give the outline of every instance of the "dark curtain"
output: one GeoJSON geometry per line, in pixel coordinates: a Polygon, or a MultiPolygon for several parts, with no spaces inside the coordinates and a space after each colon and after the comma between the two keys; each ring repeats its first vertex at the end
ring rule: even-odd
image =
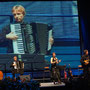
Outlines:
{"type": "Polygon", "coordinates": [[[78,5],[80,20],[80,26],[82,27],[80,27],[81,41],[81,45],[83,46],[83,50],[86,49],[88,49],[90,53],[90,7],[89,0],[78,0],[78,5]]]}

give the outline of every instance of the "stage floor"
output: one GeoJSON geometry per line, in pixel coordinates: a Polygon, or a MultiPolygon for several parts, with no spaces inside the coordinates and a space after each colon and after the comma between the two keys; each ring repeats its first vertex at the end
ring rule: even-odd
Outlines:
{"type": "Polygon", "coordinates": [[[40,83],[40,87],[58,87],[65,86],[65,83],[63,82],[61,82],[61,84],[57,82],[56,83],[55,85],[53,82],[43,82],[45,83],[40,83]]]}

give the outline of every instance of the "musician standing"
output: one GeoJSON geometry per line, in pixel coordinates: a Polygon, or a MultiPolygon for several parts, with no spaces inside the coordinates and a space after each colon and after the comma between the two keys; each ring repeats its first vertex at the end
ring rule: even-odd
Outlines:
{"type": "Polygon", "coordinates": [[[51,77],[55,85],[55,81],[58,81],[58,83],[61,83],[60,73],[58,68],[57,65],[60,61],[61,63],[61,60],[58,61],[57,57],[56,56],[55,52],[52,53],[51,62],[51,77]]]}
{"type": "Polygon", "coordinates": [[[83,68],[83,72],[84,76],[85,79],[88,78],[89,74],[90,76],[90,63],[89,59],[88,50],[84,50],[84,54],[81,58],[80,62],[81,62],[83,68]]]}
{"type": "Polygon", "coordinates": [[[17,56],[14,56],[13,59],[14,60],[10,67],[12,67],[12,73],[14,80],[15,78],[15,74],[20,73],[18,74],[23,75],[24,71],[24,63],[22,61],[18,61],[17,58],[17,56]]]}
{"type": "MultiPolygon", "coordinates": [[[[17,40],[18,39],[18,35],[14,35],[16,34],[13,32],[11,32],[10,28],[10,24],[8,25],[2,29],[2,32],[0,34],[0,43],[5,43],[3,44],[2,45],[8,48],[7,52],[9,53],[13,53],[12,40],[17,40]]],[[[12,13],[14,17],[15,20],[16,21],[12,23],[16,24],[17,23],[23,24],[27,24],[28,23],[24,22],[24,19],[23,21],[26,11],[25,13],[25,8],[21,5],[15,5],[12,9],[12,13]]],[[[53,44],[53,39],[52,36],[49,40],[51,45],[53,44]]]]}

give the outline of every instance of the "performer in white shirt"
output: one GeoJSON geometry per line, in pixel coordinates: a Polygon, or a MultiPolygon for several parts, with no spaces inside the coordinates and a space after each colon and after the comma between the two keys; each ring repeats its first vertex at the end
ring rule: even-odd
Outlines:
{"type": "Polygon", "coordinates": [[[56,80],[57,81],[59,82],[57,83],[61,83],[60,73],[58,68],[57,65],[60,61],[61,63],[61,60],[58,60],[56,56],[55,52],[52,53],[51,62],[51,78],[53,81],[55,85],[56,80]]]}

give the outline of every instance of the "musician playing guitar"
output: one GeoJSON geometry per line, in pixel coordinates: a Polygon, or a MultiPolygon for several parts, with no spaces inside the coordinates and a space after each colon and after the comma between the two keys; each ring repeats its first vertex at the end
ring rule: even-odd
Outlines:
{"type": "Polygon", "coordinates": [[[58,67],[57,69],[57,65],[60,61],[61,63],[61,60],[58,60],[56,56],[55,52],[52,53],[51,62],[51,78],[53,81],[55,85],[55,81],[58,80],[58,83],[61,83],[60,74],[58,67]]]}
{"type": "Polygon", "coordinates": [[[82,65],[83,69],[83,73],[85,78],[87,78],[88,77],[90,73],[90,68],[89,70],[90,66],[90,61],[88,53],[88,50],[84,50],[84,55],[82,56],[80,61],[82,65]]]}

